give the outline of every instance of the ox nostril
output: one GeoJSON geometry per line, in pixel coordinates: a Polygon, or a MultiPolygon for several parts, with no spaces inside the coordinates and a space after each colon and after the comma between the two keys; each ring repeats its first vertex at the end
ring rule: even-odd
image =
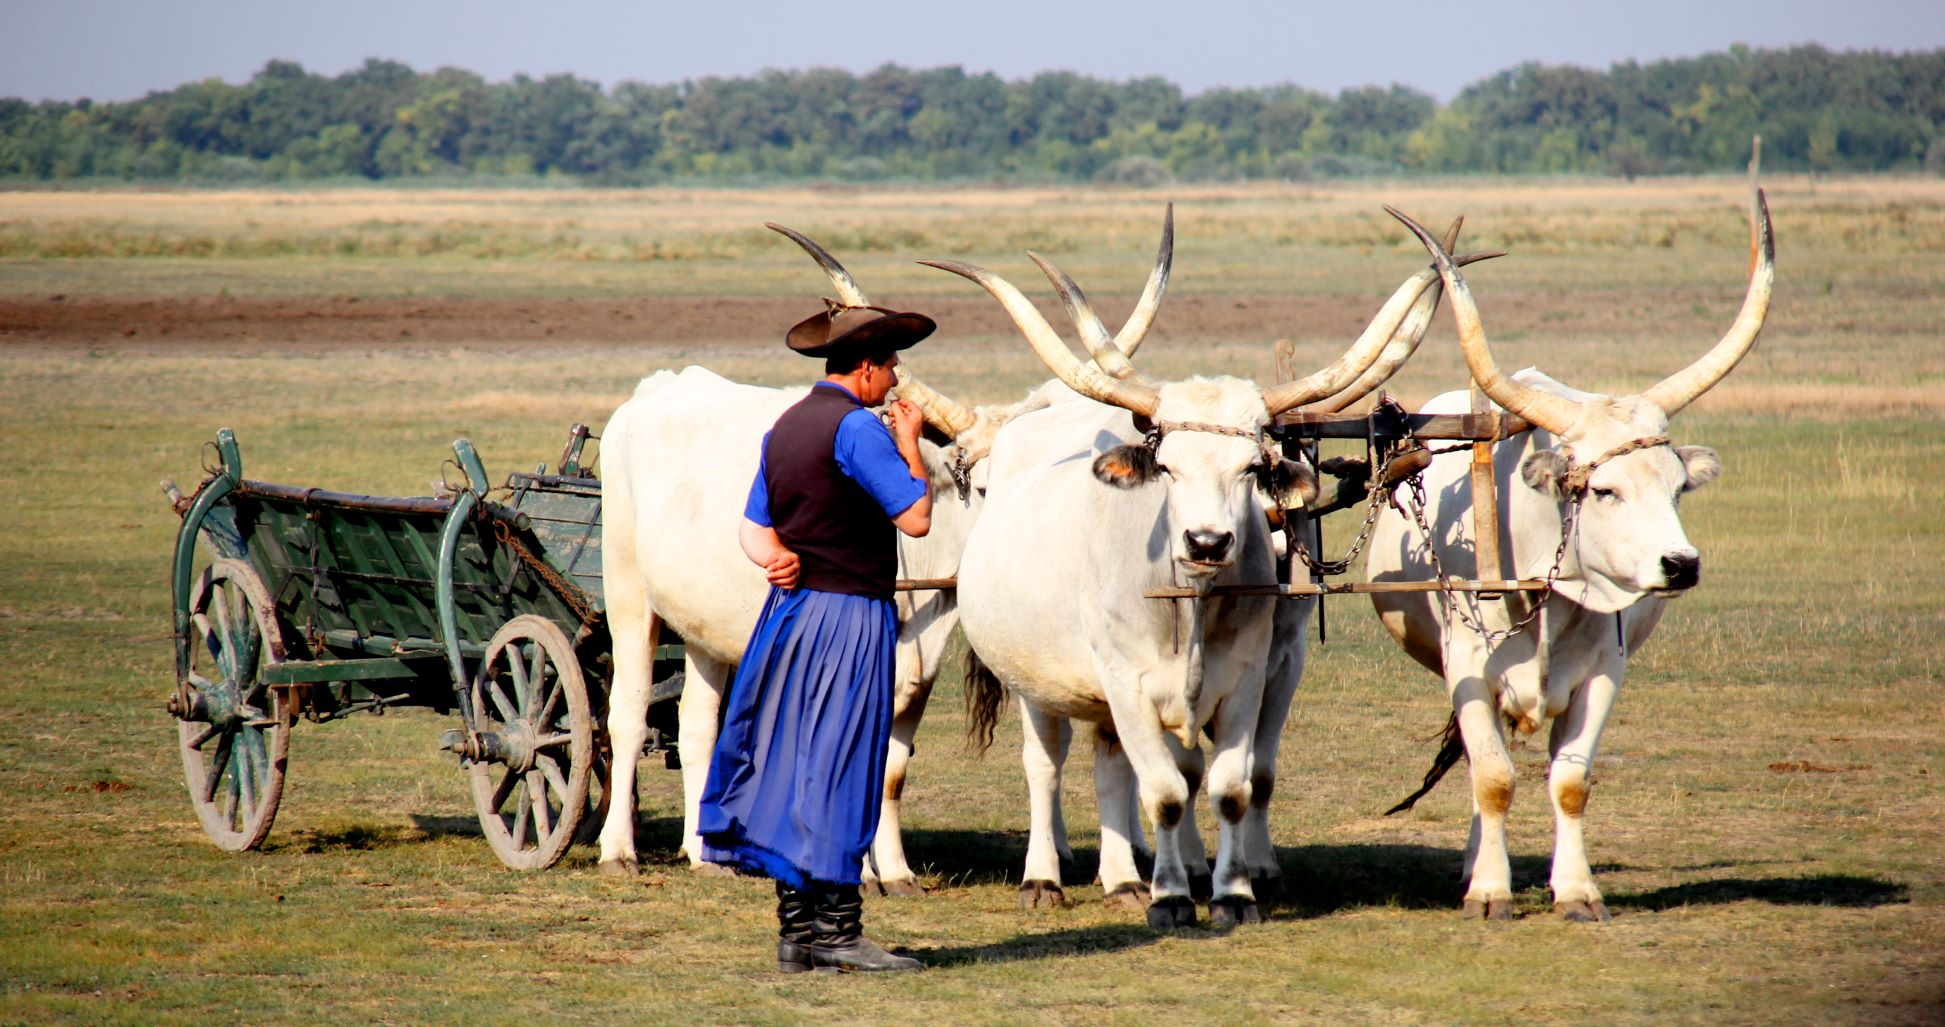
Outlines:
{"type": "Polygon", "coordinates": [[[1188,554],[1192,559],[1200,561],[1219,561],[1226,556],[1234,538],[1233,532],[1209,532],[1185,531],[1184,536],[1188,554]]]}
{"type": "Polygon", "coordinates": [[[1660,562],[1665,581],[1665,587],[1671,589],[1686,589],[1694,587],[1699,581],[1700,567],[1701,560],[1697,554],[1673,554],[1663,556],[1660,562]]]}

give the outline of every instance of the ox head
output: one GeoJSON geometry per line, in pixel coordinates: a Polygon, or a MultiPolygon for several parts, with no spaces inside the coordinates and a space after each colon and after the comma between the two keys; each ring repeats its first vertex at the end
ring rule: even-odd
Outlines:
{"type": "Polygon", "coordinates": [[[1765,196],[1751,184],[1751,274],[1742,308],[1726,334],[1699,360],[1649,389],[1633,396],[1614,397],[1577,392],[1534,372],[1504,376],[1493,357],[1474,302],[1456,265],[1424,230],[1394,210],[1431,251],[1451,296],[1465,358],[1474,380],[1493,402],[1553,436],[1551,447],[1538,442],[1519,467],[1518,484],[1565,507],[1578,503],[1576,540],[1565,549],[1560,580],[1581,587],[1576,601],[1598,612],[1620,611],[1647,594],[1674,595],[1698,583],[1702,559],[1684,532],[1677,509],[1681,495],[1714,480],[1721,468],[1715,452],[1702,446],[1674,446],[1666,435],[1670,419],[1727,375],[1753,346],[1765,320],[1774,280],[1772,231],[1765,196]]]}
{"type": "MultiPolygon", "coordinates": [[[[956,476],[963,476],[988,454],[997,429],[1013,416],[1032,408],[1031,396],[1026,403],[995,407],[968,407],[924,383],[908,365],[900,363],[894,395],[913,403],[923,415],[935,442],[940,445],[943,460],[956,476]]],[[[843,304],[851,306],[872,306],[851,274],[824,248],[803,234],[777,223],[765,222],[766,226],[794,241],[825,271],[843,304]]]]}
{"type": "Polygon", "coordinates": [[[1376,362],[1436,275],[1427,271],[1404,284],[1373,320],[1362,336],[1332,364],[1306,377],[1265,388],[1250,381],[1228,377],[1192,377],[1182,381],[1156,382],[1135,368],[1130,358],[1149,328],[1166,282],[1172,250],[1172,206],[1155,270],[1134,315],[1119,333],[1111,336],[1077,285],[1062,271],[1037,253],[1029,255],[1055,285],[1090,357],[1079,359],[1020,290],[986,269],[955,261],[921,261],[975,281],[1002,303],[1037,354],[1061,382],[1087,398],[1129,410],[1144,441],[1113,448],[1097,458],[1093,473],[1111,487],[1132,489],[1157,485],[1166,489],[1165,515],[1172,556],[1185,579],[1206,582],[1237,560],[1243,547],[1238,541],[1263,520],[1261,492],[1274,489],[1286,505],[1300,505],[1317,494],[1315,470],[1284,458],[1265,433],[1276,414],[1344,391],[1376,362]]]}

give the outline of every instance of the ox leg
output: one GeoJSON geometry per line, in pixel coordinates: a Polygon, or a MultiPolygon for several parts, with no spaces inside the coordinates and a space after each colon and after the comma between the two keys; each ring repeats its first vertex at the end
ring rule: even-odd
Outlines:
{"type": "Polygon", "coordinates": [[[1163,730],[1139,689],[1107,689],[1117,731],[1137,781],[1143,808],[1155,828],[1154,862],[1147,920],[1152,928],[1167,929],[1195,924],[1196,912],[1187,870],[1182,859],[1179,828],[1185,819],[1192,821],[1190,787],[1181,770],[1187,751],[1175,736],[1163,730]]]}
{"type": "Polygon", "coordinates": [[[647,737],[647,711],[653,651],[659,634],[660,621],[646,605],[645,591],[638,582],[615,581],[626,576],[610,570],[604,591],[612,642],[613,677],[608,700],[607,727],[611,750],[610,778],[607,784],[608,810],[599,838],[599,872],[626,877],[640,872],[635,841],[637,765],[647,737]]]}
{"type": "Polygon", "coordinates": [[[1022,909],[1059,906],[1064,902],[1059,847],[1063,839],[1056,833],[1060,829],[1059,802],[1061,775],[1072,729],[1064,717],[1038,709],[1022,698],[1020,702],[1023,726],[1022,761],[1028,785],[1030,805],[1030,834],[1023,879],[1018,893],[1022,909]]]}
{"type": "Polygon", "coordinates": [[[681,759],[684,794],[683,850],[692,868],[707,873],[730,873],[729,869],[702,862],[702,842],[698,832],[700,799],[706,784],[713,751],[719,732],[722,702],[734,670],[733,665],[712,658],[690,645],[685,651],[685,678],[678,711],[678,751],[681,759]]]}
{"type": "Polygon", "coordinates": [[[1239,689],[1219,707],[1213,720],[1214,750],[1207,780],[1209,793],[1218,817],[1219,842],[1214,871],[1214,892],[1210,903],[1211,921],[1220,926],[1261,922],[1246,852],[1245,822],[1252,805],[1251,757],[1261,710],[1262,688],[1239,689]]]}
{"type": "Polygon", "coordinates": [[[878,894],[893,896],[915,896],[924,894],[924,888],[909,865],[902,845],[901,802],[909,762],[914,751],[915,734],[928,702],[933,681],[929,676],[920,678],[917,673],[901,666],[896,685],[893,722],[888,748],[879,824],[864,868],[864,887],[878,894]]]}
{"type": "Polygon", "coordinates": [[[1584,848],[1583,817],[1591,786],[1591,766],[1604,724],[1618,692],[1619,667],[1601,669],[1575,693],[1564,716],[1556,718],[1551,729],[1549,787],[1556,819],[1556,840],[1550,882],[1557,914],[1570,921],[1604,921],[1610,918],[1599,889],[1594,884],[1584,848]]]}
{"type": "Polygon", "coordinates": [[[1149,895],[1140,875],[1131,838],[1140,837],[1139,813],[1134,805],[1135,795],[1133,768],[1110,725],[1100,725],[1095,736],[1095,785],[1101,817],[1101,840],[1099,874],[1105,902],[1111,908],[1138,911],[1147,909],[1149,895]]]}
{"type": "Polygon", "coordinates": [[[1510,919],[1512,914],[1511,872],[1505,834],[1505,821],[1514,793],[1514,771],[1492,689],[1481,676],[1467,676],[1449,684],[1469,765],[1474,813],[1467,849],[1464,874],[1467,883],[1462,914],[1469,919],[1510,919]]]}
{"type": "Polygon", "coordinates": [[[1272,902],[1281,893],[1281,870],[1269,829],[1269,808],[1274,791],[1282,731],[1300,681],[1306,655],[1302,634],[1307,616],[1285,632],[1280,617],[1275,645],[1284,649],[1271,666],[1251,742],[1249,807],[1244,820],[1244,853],[1254,895],[1262,902],[1272,902]]]}
{"type": "Polygon", "coordinates": [[[1206,772],[1206,760],[1203,751],[1198,747],[1185,750],[1177,766],[1188,786],[1187,813],[1176,827],[1178,851],[1188,875],[1191,898],[1199,902],[1207,901],[1214,896],[1214,884],[1207,852],[1200,834],[1195,811],[1198,797],[1202,790],[1206,772]]]}

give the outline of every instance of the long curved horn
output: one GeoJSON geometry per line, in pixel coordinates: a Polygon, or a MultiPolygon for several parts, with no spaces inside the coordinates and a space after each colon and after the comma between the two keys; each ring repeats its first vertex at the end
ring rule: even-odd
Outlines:
{"type": "Polygon", "coordinates": [[[1733,325],[1711,350],[1687,367],[1642,393],[1641,397],[1672,417],[1715,385],[1735,367],[1754,345],[1766,319],[1774,282],[1774,245],[1771,222],[1763,190],[1754,187],[1750,206],[1751,252],[1751,275],[1744,302],[1733,325]]]}
{"type": "Polygon", "coordinates": [[[1461,345],[1470,373],[1485,394],[1504,409],[1556,435],[1563,435],[1579,418],[1582,409],[1577,402],[1515,382],[1500,371],[1491,353],[1475,303],[1461,273],[1450,256],[1429,233],[1405,214],[1387,205],[1383,208],[1416,235],[1431,254],[1450,296],[1461,345]]]}
{"type": "Polygon", "coordinates": [[[976,419],[973,412],[958,402],[932,388],[921,380],[907,368],[902,366],[896,371],[900,383],[894,389],[898,397],[911,402],[918,407],[926,422],[950,438],[957,439],[959,435],[973,427],[976,419]]]}
{"type": "Polygon", "coordinates": [[[1433,275],[1422,273],[1406,280],[1383,306],[1361,335],[1343,355],[1330,365],[1305,377],[1264,390],[1264,399],[1272,417],[1286,410],[1338,393],[1354,382],[1377,360],[1396,333],[1409,312],[1430,285],[1433,275]]]}
{"type": "Polygon", "coordinates": [[[773,222],[765,222],[765,227],[784,235],[796,243],[818,263],[830,278],[838,294],[837,299],[848,306],[858,307],[870,305],[864,293],[850,274],[841,264],[818,244],[797,231],[773,222]]]}
{"type": "Polygon", "coordinates": [[[1122,407],[1144,417],[1152,417],[1159,402],[1158,390],[1141,382],[1119,380],[1106,373],[1092,361],[1083,362],[1077,358],[1028,299],[1014,286],[983,268],[962,262],[947,260],[920,260],[921,264],[952,272],[981,285],[1007,310],[1031,346],[1056,377],[1079,393],[1101,402],[1122,407]]]}
{"type": "MultiPolygon", "coordinates": [[[[1435,315],[1444,290],[1434,266],[1419,273],[1429,278],[1429,283],[1376,361],[1349,388],[1327,399],[1310,405],[1309,409],[1318,412],[1339,412],[1358,402],[1385,384],[1418,349],[1435,315]]],[[[1474,262],[1504,256],[1503,251],[1454,256],[1454,264],[1462,267],[1474,262]]]]}
{"type": "Polygon", "coordinates": [[[1134,381],[1151,387],[1155,384],[1133,365],[1127,354],[1110,335],[1078,284],[1060,268],[1037,253],[1029,251],[1028,256],[1052,282],[1094,363],[1114,378],[1134,381]]]}
{"type": "Polygon", "coordinates": [[[1172,266],[1173,236],[1173,205],[1171,201],[1166,208],[1164,227],[1155,265],[1134,310],[1114,339],[1115,347],[1125,356],[1132,357],[1144,339],[1160,306],[1167,287],[1172,266]]]}

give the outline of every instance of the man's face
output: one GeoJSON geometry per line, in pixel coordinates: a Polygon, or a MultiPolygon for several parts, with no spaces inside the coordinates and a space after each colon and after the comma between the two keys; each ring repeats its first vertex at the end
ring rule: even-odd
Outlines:
{"type": "Polygon", "coordinates": [[[893,354],[882,365],[868,360],[861,365],[860,399],[866,406],[879,406],[898,383],[895,367],[899,364],[899,355],[893,354]]]}

